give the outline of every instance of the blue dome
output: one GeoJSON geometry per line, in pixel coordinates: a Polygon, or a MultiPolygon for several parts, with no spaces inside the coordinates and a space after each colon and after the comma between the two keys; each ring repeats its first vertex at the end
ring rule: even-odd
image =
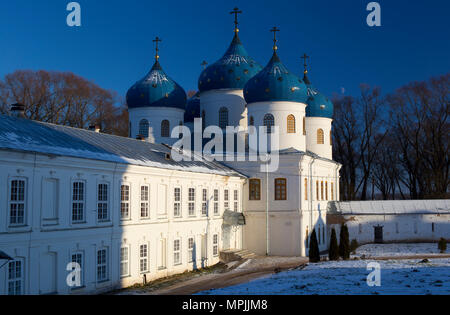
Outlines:
{"type": "Polygon", "coordinates": [[[158,61],[156,61],[149,73],[142,79],[134,84],[127,92],[127,102],[128,108],[155,107],[166,107],[183,109],[184,111],[186,104],[186,94],[183,88],[165,74],[158,61]]]}
{"type": "Polygon", "coordinates": [[[328,98],[313,87],[306,74],[305,75],[304,80],[307,85],[308,91],[308,96],[306,112],[306,117],[321,117],[328,118],[332,119],[333,117],[334,107],[332,102],[328,98]]]}
{"type": "Polygon", "coordinates": [[[294,74],[289,72],[287,68],[283,65],[275,51],[267,66],[259,73],[251,79],[249,81],[245,87],[244,91],[244,95],[247,103],[274,101],[286,101],[306,103],[308,97],[306,85],[299,77],[294,74]]]}
{"type": "Polygon", "coordinates": [[[215,63],[205,69],[202,73],[199,79],[199,88],[200,92],[219,89],[243,89],[248,80],[261,71],[262,67],[250,57],[242,44],[237,34],[235,34],[232,43],[223,57],[215,63]]]}
{"type": "Polygon", "coordinates": [[[196,118],[200,118],[200,100],[199,93],[198,93],[192,97],[187,101],[186,110],[184,117],[184,122],[194,122],[195,117],[196,118]]]}

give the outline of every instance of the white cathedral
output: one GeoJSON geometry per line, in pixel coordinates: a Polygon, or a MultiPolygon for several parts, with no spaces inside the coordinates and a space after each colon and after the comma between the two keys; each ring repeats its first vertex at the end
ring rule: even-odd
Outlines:
{"type": "Polygon", "coordinates": [[[275,36],[272,57],[264,69],[248,55],[239,38],[236,17],[234,38],[223,57],[205,69],[199,79],[199,92],[187,101],[185,91],[164,73],[159,61],[158,48],[155,63],[148,74],[129,89],[127,99],[130,119],[129,138],[102,134],[99,129],[83,130],[24,119],[23,105],[13,105],[11,116],[0,115],[0,286],[0,294],[81,294],[105,292],[216,264],[220,261],[221,254],[245,249],[257,255],[288,256],[307,256],[309,247],[309,237],[315,228],[321,252],[328,248],[327,209],[339,196],[339,173],[341,165],[332,160],[332,103],[311,84],[305,70],[303,79],[288,70],[282,63],[278,55],[275,36]],[[203,159],[191,161],[174,161],[171,146],[178,140],[170,137],[174,127],[184,125],[194,129],[195,118],[203,118],[203,126],[240,126],[245,131],[253,127],[264,127],[268,135],[276,126],[279,131],[279,166],[276,172],[264,172],[260,161],[220,162],[203,159]]]}

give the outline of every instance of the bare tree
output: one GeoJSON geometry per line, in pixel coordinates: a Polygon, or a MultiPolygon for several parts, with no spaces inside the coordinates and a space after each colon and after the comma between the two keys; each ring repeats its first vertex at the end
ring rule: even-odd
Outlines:
{"type": "Polygon", "coordinates": [[[4,113],[8,112],[8,106],[13,103],[20,103],[25,105],[25,113],[28,118],[35,120],[81,128],[86,128],[91,124],[100,124],[105,132],[122,135],[127,135],[128,124],[127,116],[124,112],[124,106],[117,106],[118,100],[116,93],[101,88],[97,85],[72,73],[66,72],[30,71],[26,70],[7,74],[2,82],[0,79],[0,110],[4,113]]]}

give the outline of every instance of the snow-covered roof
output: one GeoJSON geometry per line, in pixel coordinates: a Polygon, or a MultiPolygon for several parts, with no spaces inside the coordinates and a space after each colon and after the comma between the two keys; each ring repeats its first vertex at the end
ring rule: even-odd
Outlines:
{"type": "Polygon", "coordinates": [[[329,209],[331,213],[336,213],[346,215],[363,215],[394,214],[392,215],[401,214],[450,214],[450,200],[400,200],[398,201],[362,201],[340,202],[334,202],[329,204],[329,209]]]}
{"type": "Polygon", "coordinates": [[[217,162],[201,161],[185,161],[177,162],[171,159],[167,159],[167,154],[171,154],[171,149],[161,144],[153,144],[128,138],[104,134],[93,131],[68,127],[8,116],[0,114],[0,149],[56,155],[111,162],[115,163],[135,165],[190,172],[244,177],[245,176],[228,167],[217,162]]]}

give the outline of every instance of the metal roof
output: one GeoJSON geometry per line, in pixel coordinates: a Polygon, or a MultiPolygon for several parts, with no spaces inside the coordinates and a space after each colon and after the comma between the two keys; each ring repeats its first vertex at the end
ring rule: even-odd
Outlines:
{"type": "Polygon", "coordinates": [[[450,200],[400,200],[396,201],[362,201],[340,202],[333,202],[329,204],[329,212],[346,215],[386,215],[391,214],[391,215],[414,214],[450,214],[450,200]]]}
{"type": "Polygon", "coordinates": [[[171,154],[171,148],[161,144],[153,144],[128,138],[110,135],[87,130],[34,121],[22,118],[0,115],[0,149],[73,157],[117,163],[160,168],[173,170],[229,176],[245,176],[217,162],[201,161],[185,161],[177,162],[171,159],[167,159],[167,154],[171,154]]]}

